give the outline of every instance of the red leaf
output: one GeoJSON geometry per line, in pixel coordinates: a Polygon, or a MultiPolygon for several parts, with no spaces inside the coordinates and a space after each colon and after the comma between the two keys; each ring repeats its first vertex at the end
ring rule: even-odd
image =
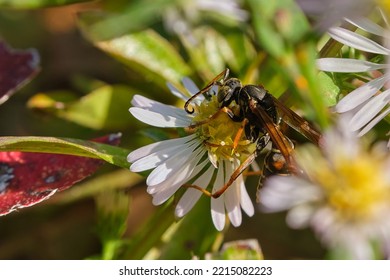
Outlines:
{"type": "Polygon", "coordinates": [[[39,68],[39,61],[40,61],[38,53],[34,50],[28,50],[22,51],[18,50],[14,50],[8,47],[4,42],[0,42],[0,104],[4,103],[15,91],[31,80],[34,75],[38,72],[39,68]]]}
{"type": "MultiPolygon", "coordinates": [[[[104,162],[102,160],[76,156],[42,153],[12,152],[0,152],[0,216],[5,215],[17,209],[34,205],[50,197],[55,193],[66,189],[90,175],[94,173],[104,162]]],[[[120,137],[119,133],[110,135],[95,139],[92,141],[115,145],[119,145],[120,137]]]]}

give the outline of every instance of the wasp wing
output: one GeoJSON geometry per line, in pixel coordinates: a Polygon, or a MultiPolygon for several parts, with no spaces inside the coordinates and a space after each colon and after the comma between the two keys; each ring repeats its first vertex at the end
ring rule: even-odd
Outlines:
{"type": "Polygon", "coordinates": [[[294,148],[291,142],[287,139],[279,128],[277,124],[275,124],[271,118],[267,113],[262,107],[257,105],[256,102],[251,100],[249,104],[251,110],[258,118],[262,123],[262,124],[269,135],[272,141],[271,141],[277,150],[278,149],[285,159],[287,164],[290,171],[295,172],[296,170],[295,166],[294,161],[291,154],[294,148]]]}
{"type": "Polygon", "coordinates": [[[320,140],[321,136],[320,132],[315,128],[306,120],[300,116],[277,99],[273,96],[274,103],[277,110],[280,118],[291,127],[299,133],[301,134],[313,143],[319,145],[320,140]]]}

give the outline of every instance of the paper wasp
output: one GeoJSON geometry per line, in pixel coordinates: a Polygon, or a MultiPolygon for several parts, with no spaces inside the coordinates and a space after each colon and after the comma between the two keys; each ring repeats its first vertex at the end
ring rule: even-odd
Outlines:
{"type": "Polygon", "coordinates": [[[192,128],[206,123],[221,113],[225,113],[235,122],[241,122],[241,128],[235,138],[235,142],[244,132],[247,139],[256,144],[256,150],[244,161],[240,165],[233,173],[225,185],[213,193],[194,185],[189,186],[197,189],[209,196],[216,198],[223,194],[226,190],[255,159],[268,143],[272,143],[272,148],[265,158],[263,174],[259,184],[261,184],[265,177],[270,174],[288,174],[300,171],[296,168],[292,154],[295,144],[281,131],[281,124],[284,123],[291,127],[304,136],[313,143],[318,145],[321,137],[320,133],[304,119],[287,107],[261,86],[255,85],[243,85],[239,79],[235,78],[229,78],[229,68],[219,74],[204,88],[194,95],[185,103],[184,108],[188,113],[192,114],[195,110],[189,107],[194,98],[202,94],[208,97],[210,89],[214,86],[218,86],[217,98],[220,105],[220,110],[206,120],[193,124],[192,128]],[[238,114],[229,109],[229,105],[234,101],[239,107],[239,112],[238,114]]]}

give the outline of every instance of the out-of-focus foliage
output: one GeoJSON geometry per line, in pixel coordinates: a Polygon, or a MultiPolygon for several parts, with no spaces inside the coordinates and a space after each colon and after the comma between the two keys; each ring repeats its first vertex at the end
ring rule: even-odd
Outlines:
{"type": "Polygon", "coordinates": [[[47,7],[60,6],[72,4],[76,3],[92,1],[90,0],[0,0],[0,7],[3,8],[25,9],[43,8],[47,7]]]}
{"type": "MultiPolygon", "coordinates": [[[[128,168],[127,153],[156,139],[163,139],[178,133],[147,129],[127,112],[135,92],[169,104],[177,102],[166,87],[167,81],[181,89],[180,80],[188,75],[201,87],[206,84],[226,67],[245,83],[263,84],[272,94],[301,113],[322,130],[329,124],[328,107],[336,102],[340,90],[329,77],[316,71],[315,60],[319,56],[318,37],[313,32],[307,19],[292,0],[269,1],[265,0],[217,1],[211,6],[205,6],[198,0],[74,1],[38,1],[0,1],[0,37],[16,47],[35,47],[42,57],[42,72],[31,84],[1,107],[1,134],[17,136],[2,138],[0,149],[7,151],[15,149],[32,152],[61,153],[99,158],[109,163],[90,180],[54,197],[44,204],[7,217],[0,221],[1,233],[0,258],[66,258],[141,259],[145,258],[176,259],[205,258],[244,259],[281,258],[323,258],[323,250],[310,232],[289,231],[280,215],[265,215],[256,210],[255,217],[244,219],[242,227],[231,227],[224,232],[217,232],[213,227],[210,216],[210,198],[204,197],[189,214],[178,222],[174,216],[175,197],[160,207],[154,208],[138,176],[120,168],[128,168]],[[88,141],[67,139],[88,139],[109,132],[121,132],[123,136],[120,148],[98,144],[91,148],[88,141]],[[220,251],[224,241],[258,238],[261,248],[234,246],[220,251]],[[38,249],[33,243],[37,236],[45,240],[43,246],[53,248],[56,253],[38,249]],[[227,3],[236,3],[229,9],[217,8],[227,3]],[[27,235],[22,233],[22,224],[31,229],[27,235]],[[34,137],[26,135],[52,136],[56,138],[34,137]],[[86,2],[76,5],[66,6],[77,2],[86,2]],[[1,9],[10,7],[18,9],[14,10],[1,9]],[[24,246],[18,247],[21,239],[24,246]]],[[[248,177],[249,194],[254,198],[257,178],[248,177]]],[[[326,45],[332,50],[338,47],[326,45]]]]}

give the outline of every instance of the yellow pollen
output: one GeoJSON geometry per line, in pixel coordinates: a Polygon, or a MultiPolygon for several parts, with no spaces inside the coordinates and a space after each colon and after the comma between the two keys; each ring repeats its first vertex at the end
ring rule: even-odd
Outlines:
{"type": "Polygon", "coordinates": [[[321,164],[316,168],[318,172],[314,175],[314,179],[323,187],[327,197],[328,202],[338,215],[340,219],[351,221],[356,221],[372,217],[376,210],[385,203],[390,203],[390,187],[387,180],[383,176],[377,169],[378,165],[376,160],[371,157],[367,154],[363,154],[353,160],[344,158],[340,158],[335,165],[331,166],[321,164]]]}
{"type": "MultiPolygon", "coordinates": [[[[224,112],[219,113],[215,118],[209,118],[220,110],[217,98],[214,94],[211,99],[203,101],[200,105],[195,108],[197,113],[193,121],[194,124],[209,119],[209,121],[196,127],[196,132],[203,141],[210,155],[211,152],[212,157],[216,159],[229,160],[238,159],[241,163],[247,157],[255,151],[256,144],[247,140],[243,132],[237,146],[234,150],[234,140],[241,126],[241,122],[235,122],[224,112]]],[[[238,106],[233,102],[229,105],[229,109],[238,114],[238,106]]]]}

